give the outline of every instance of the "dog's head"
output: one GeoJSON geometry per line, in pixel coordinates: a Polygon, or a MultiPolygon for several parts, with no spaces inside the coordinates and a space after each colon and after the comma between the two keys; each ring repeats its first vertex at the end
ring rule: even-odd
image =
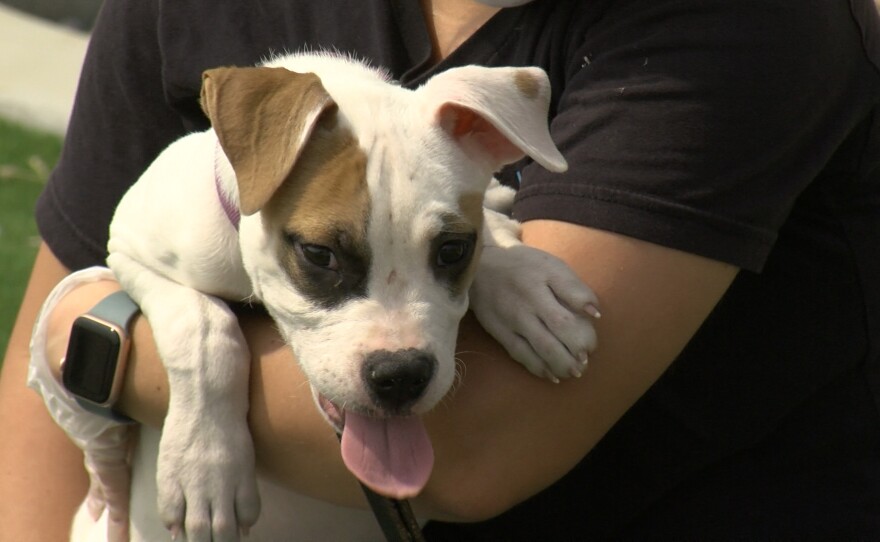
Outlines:
{"type": "Polygon", "coordinates": [[[439,74],[414,92],[391,84],[376,73],[350,61],[321,57],[293,62],[293,71],[280,67],[222,68],[205,73],[202,102],[235,175],[242,218],[240,229],[244,263],[256,293],[269,310],[310,381],[320,409],[343,436],[343,453],[350,468],[361,480],[388,496],[405,497],[417,492],[426,481],[433,460],[430,445],[416,416],[432,408],[450,389],[455,375],[454,351],[458,324],[468,305],[468,292],[480,253],[483,195],[493,172],[527,154],[551,170],[563,170],[566,164],[550,139],[546,123],[550,85],[540,69],[463,67],[439,74]],[[303,63],[318,73],[301,73],[303,63]]]}

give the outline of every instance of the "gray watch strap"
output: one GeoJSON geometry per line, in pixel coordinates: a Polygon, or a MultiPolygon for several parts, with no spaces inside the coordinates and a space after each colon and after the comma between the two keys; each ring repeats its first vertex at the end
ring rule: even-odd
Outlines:
{"type": "Polygon", "coordinates": [[[74,396],[74,398],[80,407],[87,411],[105,418],[107,418],[120,423],[135,423],[135,421],[121,413],[117,412],[111,407],[104,407],[78,397],[74,396]]]}
{"type": "Polygon", "coordinates": [[[130,298],[126,292],[121,290],[108,296],[92,308],[88,313],[99,318],[113,323],[127,330],[131,320],[140,310],[139,306],[130,298]]]}

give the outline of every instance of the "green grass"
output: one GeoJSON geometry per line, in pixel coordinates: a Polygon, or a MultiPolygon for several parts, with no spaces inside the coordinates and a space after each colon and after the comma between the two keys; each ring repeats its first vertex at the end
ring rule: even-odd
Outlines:
{"type": "Polygon", "coordinates": [[[5,352],[8,340],[27,281],[39,240],[33,216],[34,203],[44,185],[49,172],[56,162],[61,149],[61,139],[56,136],[31,130],[0,119],[0,363],[5,352]]]}

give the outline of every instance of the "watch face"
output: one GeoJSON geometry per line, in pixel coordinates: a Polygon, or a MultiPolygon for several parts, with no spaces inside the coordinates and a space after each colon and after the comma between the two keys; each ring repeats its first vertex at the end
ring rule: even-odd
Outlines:
{"type": "Polygon", "coordinates": [[[65,359],[62,377],[64,385],[70,392],[82,398],[98,404],[106,403],[110,398],[122,341],[116,330],[86,317],[80,317],[74,322],[65,359]]]}

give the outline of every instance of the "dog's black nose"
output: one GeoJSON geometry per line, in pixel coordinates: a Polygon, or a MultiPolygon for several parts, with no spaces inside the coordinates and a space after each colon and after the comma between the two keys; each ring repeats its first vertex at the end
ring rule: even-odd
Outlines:
{"type": "Polygon", "coordinates": [[[362,370],[362,375],[371,396],[378,406],[392,413],[402,413],[420,398],[433,376],[437,363],[434,356],[422,350],[412,348],[398,351],[374,351],[366,357],[362,370]]]}

